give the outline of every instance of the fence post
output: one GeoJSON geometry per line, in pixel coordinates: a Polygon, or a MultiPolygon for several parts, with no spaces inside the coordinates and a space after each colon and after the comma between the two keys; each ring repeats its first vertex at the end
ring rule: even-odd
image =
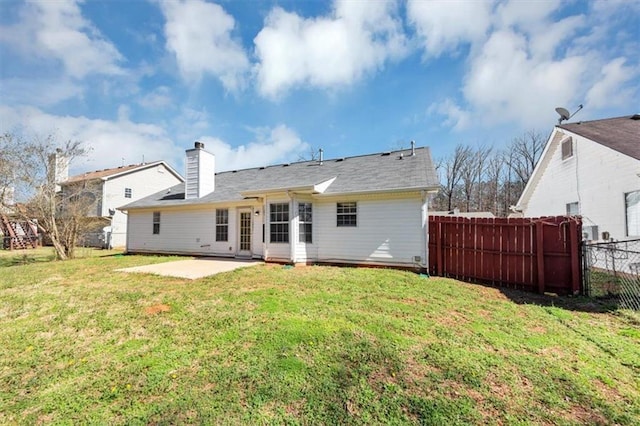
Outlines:
{"type": "Polygon", "coordinates": [[[575,295],[579,293],[580,289],[580,255],[579,246],[581,242],[581,235],[579,235],[578,224],[574,218],[570,220],[569,236],[571,261],[572,279],[572,294],[575,295]]]}
{"type": "Polygon", "coordinates": [[[437,276],[444,276],[443,271],[443,263],[442,242],[443,234],[442,229],[443,231],[442,221],[436,217],[436,221],[437,225],[436,230],[436,273],[437,276]]]}
{"type": "Polygon", "coordinates": [[[539,220],[540,221],[535,222],[536,232],[536,252],[537,264],[538,292],[542,294],[545,290],[545,279],[544,256],[544,237],[543,222],[539,220]]]}

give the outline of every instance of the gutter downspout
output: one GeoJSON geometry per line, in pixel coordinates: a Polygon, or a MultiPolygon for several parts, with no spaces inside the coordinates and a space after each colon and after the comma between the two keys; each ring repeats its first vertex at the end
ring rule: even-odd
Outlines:
{"type": "Polygon", "coordinates": [[[428,203],[429,196],[427,191],[421,190],[422,196],[421,216],[422,220],[422,237],[423,245],[421,254],[423,259],[421,263],[422,267],[428,270],[428,262],[429,226],[428,203]]]}
{"type": "Polygon", "coordinates": [[[287,195],[290,200],[289,205],[290,211],[289,230],[290,260],[294,265],[296,261],[297,224],[297,216],[294,209],[294,196],[291,191],[287,191],[287,195]]]}

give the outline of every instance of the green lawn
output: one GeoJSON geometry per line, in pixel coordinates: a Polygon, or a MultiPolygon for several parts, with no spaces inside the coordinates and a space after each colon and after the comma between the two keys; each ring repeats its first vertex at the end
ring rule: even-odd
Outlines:
{"type": "Polygon", "coordinates": [[[393,270],[319,267],[290,268],[277,265],[259,266],[193,281],[112,271],[117,268],[169,261],[168,257],[121,256],[116,252],[86,252],[87,258],[53,263],[43,248],[37,256],[1,253],[0,261],[0,424],[66,423],[131,424],[381,424],[640,424],[640,324],[638,317],[577,299],[545,298],[393,270]]]}

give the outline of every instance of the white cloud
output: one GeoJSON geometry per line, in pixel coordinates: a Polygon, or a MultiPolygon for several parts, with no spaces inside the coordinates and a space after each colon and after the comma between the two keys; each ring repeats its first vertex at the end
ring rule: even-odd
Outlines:
{"type": "Polygon", "coordinates": [[[586,107],[601,108],[609,106],[621,106],[632,102],[633,91],[627,90],[623,90],[623,86],[634,77],[638,75],[638,69],[634,69],[629,66],[625,66],[626,58],[616,58],[603,66],[598,76],[597,82],[590,88],[586,95],[586,107]]]}
{"type": "Polygon", "coordinates": [[[509,31],[501,31],[493,34],[484,46],[480,54],[473,59],[470,71],[466,77],[463,92],[468,103],[485,124],[493,124],[510,121],[515,121],[523,125],[543,125],[547,116],[543,113],[548,110],[552,115],[554,106],[563,105],[573,100],[580,86],[580,75],[588,64],[584,57],[569,57],[558,60],[539,60],[531,57],[526,36],[509,31]]]}
{"type": "Polygon", "coordinates": [[[305,142],[297,135],[295,131],[284,125],[279,125],[272,128],[261,128],[256,131],[256,140],[247,144],[235,147],[217,138],[204,136],[198,139],[204,143],[207,151],[214,153],[216,157],[216,170],[221,171],[235,170],[297,160],[300,155],[306,153],[309,149],[309,144],[305,142]]]}
{"type": "Polygon", "coordinates": [[[89,74],[96,74],[115,75],[125,73],[118,64],[123,58],[113,44],[103,38],[98,29],[83,17],[79,5],[81,1],[69,0],[57,1],[29,1],[22,7],[20,21],[13,25],[0,28],[0,42],[5,43],[25,56],[32,56],[55,59],[62,63],[67,74],[75,78],[82,78],[89,74]]]}
{"type": "Polygon", "coordinates": [[[119,110],[121,117],[115,121],[99,119],[92,119],[82,116],[60,116],[46,113],[34,107],[11,107],[0,104],[0,115],[3,119],[3,126],[6,131],[27,132],[26,136],[55,134],[59,142],[70,140],[83,141],[91,150],[88,156],[80,160],[71,173],[80,173],[86,171],[120,166],[123,162],[127,164],[140,163],[144,157],[145,161],[165,160],[174,166],[182,164],[182,150],[176,146],[162,127],[152,124],[131,122],[127,117],[126,107],[119,110]]]}
{"type": "Polygon", "coordinates": [[[356,2],[338,0],[334,3],[331,16],[307,19],[277,7],[272,10],[265,20],[265,26],[254,39],[259,63],[255,67],[258,89],[265,96],[276,98],[292,87],[306,85],[327,88],[350,84],[359,79],[366,73],[374,71],[384,66],[387,61],[400,58],[407,52],[401,21],[395,16],[397,5],[395,1],[356,2]]]}
{"type": "Polygon", "coordinates": [[[161,109],[170,106],[173,102],[170,89],[166,86],[159,86],[152,91],[148,93],[138,100],[138,103],[145,108],[150,109],[161,109]]]}
{"type": "Polygon", "coordinates": [[[499,4],[496,9],[497,23],[500,28],[515,27],[526,30],[532,26],[539,26],[540,23],[547,21],[547,19],[561,4],[560,0],[531,1],[511,0],[499,4]]]}
{"type": "MultiPolygon", "coordinates": [[[[192,147],[190,140],[199,140],[205,143],[206,149],[216,155],[216,167],[218,171],[231,170],[294,161],[309,151],[310,145],[302,140],[294,130],[282,124],[277,126],[254,129],[254,140],[243,145],[233,146],[216,137],[204,135],[196,138],[187,139],[177,136],[179,144],[175,143],[164,127],[153,124],[132,122],[128,117],[128,107],[122,105],[118,109],[119,118],[115,120],[92,119],[82,116],[61,116],[49,114],[35,107],[12,107],[0,104],[0,117],[2,117],[4,130],[28,136],[45,136],[53,134],[60,143],[70,140],[84,141],[86,147],[91,149],[87,157],[81,159],[72,166],[72,174],[129,164],[164,160],[182,174],[184,163],[184,143],[192,147]]],[[[183,114],[184,125],[190,120],[196,123],[206,114],[195,110],[186,110],[183,114]]]]}
{"type": "Polygon", "coordinates": [[[57,104],[57,103],[71,98],[82,97],[84,91],[84,87],[66,78],[59,79],[49,78],[40,79],[32,78],[8,78],[0,80],[0,96],[5,104],[23,104],[43,107],[57,104]]]}
{"type": "Polygon", "coordinates": [[[249,70],[249,61],[240,42],[232,38],[231,34],[235,26],[235,19],[218,5],[199,0],[168,0],[161,2],[161,8],[166,20],[165,28],[166,48],[175,55],[178,67],[183,77],[187,80],[193,82],[199,81],[205,73],[218,77],[226,89],[232,91],[242,87],[245,73],[249,70]]]}
{"type": "MultiPolygon", "coordinates": [[[[513,123],[525,128],[548,126],[555,117],[554,108],[558,106],[572,107],[582,102],[593,111],[627,104],[636,92],[627,84],[639,71],[637,59],[612,49],[602,41],[611,29],[603,30],[601,17],[592,11],[556,18],[565,5],[558,1],[532,2],[509,1],[497,3],[489,24],[479,12],[479,23],[475,24],[476,32],[468,28],[460,29],[459,25],[469,19],[467,11],[451,8],[439,15],[433,12],[432,4],[419,2],[408,4],[408,15],[425,41],[424,49],[427,55],[437,55],[456,50],[460,45],[471,44],[466,72],[461,89],[461,100],[458,104],[449,98],[435,102],[428,108],[428,113],[445,116],[444,124],[461,131],[470,123],[485,127],[506,123],[513,123]],[[480,29],[486,30],[486,37],[482,37],[480,29]]],[[[490,3],[474,2],[476,8],[490,3]]]]}
{"type": "Polygon", "coordinates": [[[436,57],[440,56],[446,49],[455,51],[460,44],[475,42],[484,39],[491,24],[491,14],[494,1],[449,1],[445,2],[440,0],[409,0],[407,4],[407,19],[414,26],[427,54],[436,57]]]}
{"type": "Polygon", "coordinates": [[[428,114],[438,114],[447,117],[441,125],[451,127],[455,130],[461,131],[467,129],[471,123],[471,120],[469,112],[462,110],[452,99],[448,98],[444,100],[444,101],[432,104],[427,111],[428,114]]]}

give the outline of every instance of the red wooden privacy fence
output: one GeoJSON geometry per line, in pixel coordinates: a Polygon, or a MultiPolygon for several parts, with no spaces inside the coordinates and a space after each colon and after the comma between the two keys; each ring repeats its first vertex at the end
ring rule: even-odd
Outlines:
{"type": "Polygon", "coordinates": [[[429,270],[431,275],[443,276],[542,293],[549,292],[560,294],[575,294],[579,292],[581,283],[580,250],[582,235],[581,218],[561,216],[555,217],[506,219],[507,218],[468,218],[441,216],[429,216],[429,270]]]}

